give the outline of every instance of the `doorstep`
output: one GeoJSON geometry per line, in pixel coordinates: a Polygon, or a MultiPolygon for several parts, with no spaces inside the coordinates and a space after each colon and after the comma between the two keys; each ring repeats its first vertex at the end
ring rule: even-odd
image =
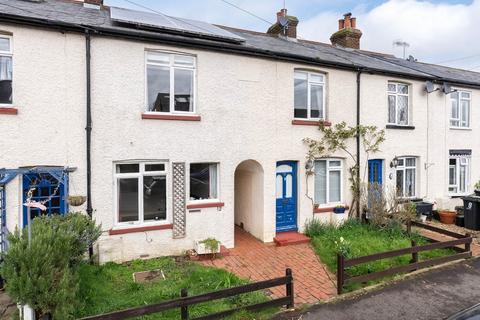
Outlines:
{"type": "Polygon", "coordinates": [[[310,238],[303,234],[293,231],[291,232],[285,232],[277,233],[273,240],[276,244],[278,246],[284,246],[300,244],[308,243],[310,242],[310,238]]]}

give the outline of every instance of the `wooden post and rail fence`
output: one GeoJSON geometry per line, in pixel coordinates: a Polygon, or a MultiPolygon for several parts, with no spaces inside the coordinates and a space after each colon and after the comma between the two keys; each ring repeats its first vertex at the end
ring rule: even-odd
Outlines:
{"type": "Polygon", "coordinates": [[[422,223],[413,221],[407,221],[407,233],[411,234],[411,227],[414,226],[439,233],[456,239],[455,240],[439,241],[428,238],[429,244],[418,246],[415,240],[411,240],[411,247],[394,250],[370,255],[347,259],[340,253],[337,254],[337,292],[339,295],[343,293],[343,288],[346,284],[355,283],[361,283],[401,273],[409,272],[457,260],[469,258],[472,256],[471,248],[472,238],[470,234],[463,235],[422,223]],[[413,256],[408,264],[390,268],[385,270],[354,276],[348,276],[345,269],[351,267],[378,260],[406,255],[413,256]],[[457,253],[451,255],[419,261],[418,257],[418,253],[443,248],[453,248],[457,253]],[[457,247],[464,244],[464,248],[457,247]]]}
{"type": "Polygon", "coordinates": [[[153,314],[173,309],[180,309],[181,320],[205,320],[222,319],[235,313],[243,310],[252,311],[257,311],[273,307],[285,306],[288,308],[294,308],[294,290],[292,270],[287,268],[284,277],[277,278],[253,283],[194,296],[188,296],[187,289],[182,289],[180,298],[159,303],[98,315],[86,317],[79,320],[118,320],[153,314]],[[189,306],[252,292],[285,285],[285,297],[278,298],[251,305],[223,311],[213,314],[195,317],[190,317],[189,310],[189,306]]]}

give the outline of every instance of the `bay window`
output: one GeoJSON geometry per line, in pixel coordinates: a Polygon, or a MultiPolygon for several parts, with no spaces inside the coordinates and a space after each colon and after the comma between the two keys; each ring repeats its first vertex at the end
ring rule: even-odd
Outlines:
{"type": "Polygon", "coordinates": [[[404,157],[400,158],[397,158],[396,177],[396,188],[398,196],[404,198],[412,198],[416,196],[416,189],[417,167],[417,158],[413,157],[404,157]]]}
{"type": "Polygon", "coordinates": [[[152,112],[175,113],[193,113],[195,108],[195,57],[187,55],[151,51],[146,53],[147,94],[147,111],[152,112]]]}
{"type": "Polygon", "coordinates": [[[195,164],[190,164],[190,200],[201,200],[218,199],[218,165],[215,163],[199,163],[195,164]]]}
{"type": "Polygon", "coordinates": [[[11,37],[4,35],[0,35],[0,104],[8,105],[12,104],[12,78],[13,74],[12,59],[12,44],[11,37]]]}
{"type": "Polygon", "coordinates": [[[294,78],[294,118],[305,119],[325,119],[325,89],[326,83],[325,74],[302,71],[295,71],[294,78]]]}
{"type": "Polygon", "coordinates": [[[470,128],[470,112],[471,96],[470,92],[462,91],[457,91],[450,94],[451,109],[450,118],[450,126],[458,128],[470,128]]]}
{"type": "Polygon", "coordinates": [[[342,161],[339,159],[324,159],[320,160],[316,160],[314,164],[315,179],[314,180],[315,187],[314,196],[314,202],[319,205],[341,203],[342,199],[343,182],[342,161]]]}
{"type": "Polygon", "coordinates": [[[403,83],[389,82],[387,87],[388,95],[388,123],[395,125],[409,125],[409,85],[403,83]]]}
{"type": "Polygon", "coordinates": [[[139,162],[137,163],[119,163],[115,165],[115,182],[117,219],[118,223],[139,224],[144,222],[167,221],[167,168],[166,163],[153,163],[139,162]]]}
{"type": "Polygon", "coordinates": [[[448,190],[450,194],[455,195],[466,194],[469,192],[470,178],[470,156],[471,152],[469,149],[468,151],[459,153],[452,150],[450,152],[448,171],[449,173],[449,186],[448,190]]]}

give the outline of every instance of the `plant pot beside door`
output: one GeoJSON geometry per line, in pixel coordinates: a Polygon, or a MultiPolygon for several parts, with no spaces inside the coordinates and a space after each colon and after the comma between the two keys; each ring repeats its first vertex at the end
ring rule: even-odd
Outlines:
{"type": "Polygon", "coordinates": [[[454,224],[457,213],[454,211],[439,209],[438,211],[440,219],[441,222],[445,224],[454,224]]]}
{"type": "Polygon", "coordinates": [[[343,224],[344,221],[347,220],[348,216],[346,212],[346,207],[342,205],[338,205],[340,206],[336,206],[333,210],[334,215],[332,217],[335,223],[335,224],[339,225],[343,224]]]}

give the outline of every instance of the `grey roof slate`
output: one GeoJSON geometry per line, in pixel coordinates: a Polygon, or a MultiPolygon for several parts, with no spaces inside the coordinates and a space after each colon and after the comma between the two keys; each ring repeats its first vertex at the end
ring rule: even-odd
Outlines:
{"type": "MultiPolygon", "coordinates": [[[[245,39],[243,43],[235,44],[218,42],[206,39],[199,40],[213,49],[224,47],[231,51],[246,52],[250,50],[274,54],[280,58],[290,56],[307,63],[319,63],[351,69],[364,69],[371,72],[399,75],[419,79],[429,79],[476,86],[480,86],[480,73],[419,62],[412,62],[389,55],[359,50],[354,50],[335,47],[328,44],[301,40],[295,41],[262,33],[242,30],[221,26],[223,28],[245,39]]],[[[0,0],[0,21],[18,17],[30,20],[37,19],[52,25],[59,24],[69,24],[101,31],[109,31],[117,34],[130,33],[130,36],[146,37],[164,34],[164,31],[156,31],[136,29],[111,21],[108,9],[100,10],[85,8],[81,2],[74,2],[66,0],[45,0],[41,2],[36,2],[25,0],[0,0]]],[[[188,35],[178,35],[169,35],[174,41],[193,37],[188,35]]]]}

